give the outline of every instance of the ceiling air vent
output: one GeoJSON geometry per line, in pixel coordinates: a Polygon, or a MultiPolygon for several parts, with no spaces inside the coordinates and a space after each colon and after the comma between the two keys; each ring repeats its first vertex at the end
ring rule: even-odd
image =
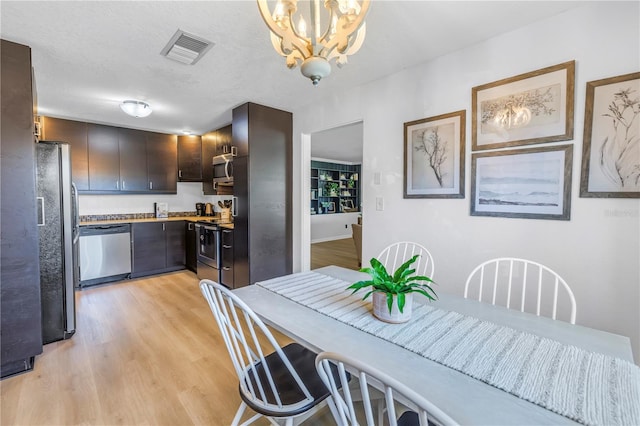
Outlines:
{"type": "Polygon", "coordinates": [[[192,65],[199,61],[202,57],[214,44],[214,43],[197,36],[178,30],[173,36],[166,46],[162,49],[161,54],[170,59],[186,64],[192,65]]]}

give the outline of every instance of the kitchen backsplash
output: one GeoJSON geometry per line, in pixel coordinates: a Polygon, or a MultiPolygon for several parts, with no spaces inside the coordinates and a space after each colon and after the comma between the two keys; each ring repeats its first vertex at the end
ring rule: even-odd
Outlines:
{"type": "MultiPolygon", "coordinates": [[[[121,220],[144,219],[150,219],[155,218],[155,213],[133,213],[129,214],[114,214],[92,215],[80,215],[80,222],[104,221],[105,220],[121,220]]],[[[194,209],[193,211],[175,212],[169,212],[169,217],[183,217],[196,216],[196,212],[194,209]]]]}
{"type": "Polygon", "coordinates": [[[195,183],[177,182],[177,194],[160,194],[142,195],[138,194],[124,195],[79,195],[79,213],[82,218],[92,218],[85,221],[99,220],[144,218],[155,217],[154,203],[161,202],[167,202],[170,216],[195,214],[195,202],[213,203],[215,212],[219,211],[218,201],[228,199],[232,196],[217,196],[203,195],[201,183],[195,183]]]}

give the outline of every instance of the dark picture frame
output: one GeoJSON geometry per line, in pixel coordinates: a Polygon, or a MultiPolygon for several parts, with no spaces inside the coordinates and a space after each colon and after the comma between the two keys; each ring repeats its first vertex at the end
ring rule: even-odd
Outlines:
{"type": "Polygon", "coordinates": [[[585,113],[580,188],[580,197],[593,198],[640,198],[640,72],[587,82],[586,87],[585,113]]]}
{"type": "Polygon", "coordinates": [[[574,97],[575,61],[570,61],[478,86],[472,88],[472,151],[476,151],[568,140],[574,139],[574,97]]]}
{"type": "Polygon", "coordinates": [[[465,198],[465,190],[466,109],[445,114],[404,123],[404,198],[465,198]]]}
{"type": "Polygon", "coordinates": [[[551,146],[476,153],[472,154],[471,208],[470,215],[475,216],[483,216],[538,219],[570,220],[571,188],[573,153],[573,145],[558,145],[551,146]]]}

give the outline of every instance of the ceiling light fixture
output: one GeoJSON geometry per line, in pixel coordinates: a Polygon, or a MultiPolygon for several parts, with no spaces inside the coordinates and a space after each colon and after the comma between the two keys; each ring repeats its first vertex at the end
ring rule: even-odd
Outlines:
{"type": "Polygon", "coordinates": [[[120,108],[127,114],[137,118],[146,117],[152,113],[150,105],[144,102],[135,100],[125,100],[120,104],[120,108]]]}
{"type": "Polygon", "coordinates": [[[277,0],[272,12],[269,7],[268,0],[257,0],[260,13],[271,32],[271,40],[275,50],[286,58],[286,64],[291,70],[301,63],[301,71],[304,76],[310,78],[315,87],[319,81],[330,74],[331,70],[330,60],[335,59],[339,68],[347,63],[347,56],[354,54],[360,49],[366,34],[366,26],[364,19],[369,8],[370,0],[324,0],[325,15],[320,13],[320,0],[303,1],[309,5],[309,15],[305,17],[297,8],[298,0],[277,0]],[[297,20],[297,29],[294,24],[297,20]],[[309,24],[309,33],[306,32],[309,24]]]}

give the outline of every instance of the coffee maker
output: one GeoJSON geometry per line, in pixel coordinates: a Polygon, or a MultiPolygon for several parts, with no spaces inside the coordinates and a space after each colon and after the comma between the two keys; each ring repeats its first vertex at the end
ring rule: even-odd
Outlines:
{"type": "Polygon", "coordinates": [[[197,203],[195,204],[196,208],[196,215],[199,216],[203,216],[205,212],[204,213],[205,208],[205,204],[203,203],[197,203]]]}

